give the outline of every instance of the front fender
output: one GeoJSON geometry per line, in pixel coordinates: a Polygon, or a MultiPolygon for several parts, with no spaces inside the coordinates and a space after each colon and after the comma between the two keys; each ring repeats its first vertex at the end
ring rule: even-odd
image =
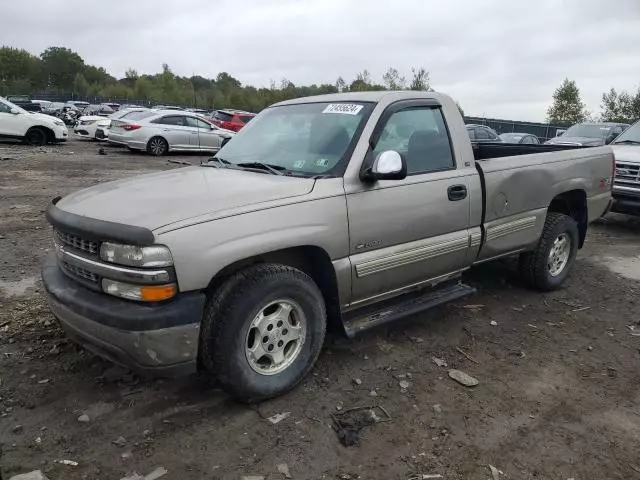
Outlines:
{"type": "Polygon", "coordinates": [[[224,268],[239,261],[277,250],[307,245],[316,246],[325,250],[332,260],[348,257],[348,225],[345,201],[343,195],[287,205],[228,217],[186,227],[157,235],[157,242],[169,246],[173,255],[180,291],[200,290],[206,288],[213,277],[224,268]]]}

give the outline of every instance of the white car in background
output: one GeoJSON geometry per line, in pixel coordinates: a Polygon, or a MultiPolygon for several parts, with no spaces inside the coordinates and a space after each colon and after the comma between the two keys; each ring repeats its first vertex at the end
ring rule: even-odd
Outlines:
{"type": "Polygon", "coordinates": [[[28,112],[25,110],[1,97],[0,98],[0,139],[16,139],[21,140],[30,145],[44,145],[48,143],[65,142],[68,138],[68,129],[61,120],[45,114],[28,112]]]}
{"type": "Polygon", "coordinates": [[[134,112],[139,112],[149,110],[145,108],[141,107],[139,108],[125,109],[114,112],[107,116],[99,115],[89,115],[81,116],[78,120],[78,125],[74,128],[74,132],[77,136],[93,140],[105,140],[108,136],[108,130],[112,120],[123,118],[134,112]]]}
{"type": "Polygon", "coordinates": [[[145,112],[140,112],[118,120],[112,120],[108,138],[109,142],[126,146],[132,150],[145,151],[153,155],[158,156],[174,151],[201,151],[216,152],[234,136],[235,132],[219,128],[208,122],[198,115],[187,111],[165,110],[150,110],[145,112]]]}

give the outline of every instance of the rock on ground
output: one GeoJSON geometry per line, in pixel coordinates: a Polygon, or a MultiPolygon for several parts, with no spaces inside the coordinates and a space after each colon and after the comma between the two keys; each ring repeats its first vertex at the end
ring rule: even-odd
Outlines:
{"type": "Polygon", "coordinates": [[[451,369],[449,373],[450,378],[454,379],[459,383],[465,386],[470,387],[478,385],[479,381],[475,378],[459,370],[451,369]]]}

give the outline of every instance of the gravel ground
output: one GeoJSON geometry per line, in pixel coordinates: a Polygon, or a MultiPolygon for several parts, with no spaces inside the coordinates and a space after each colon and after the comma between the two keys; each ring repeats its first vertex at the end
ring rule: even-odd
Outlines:
{"type": "MultiPolygon", "coordinates": [[[[237,479],[251,475],[271,480],[285,478],[285,469],[295,479],[419,479],[438,474],[444,479],[493,479],[489,465],[495,466],[499,479],[640,479],[640,304],[637,296],[640,284],[640,220],[613,215],[593,226],[565,289],[547,295],[530,291],[521,286],[509,261],[471,271],[466,280],[478,289],[476,296],[349,341],[338,335],[331,336],[312,375],[291,394],[253,407],[236,404],[204,379],[198,377],[175,380],[139,379],[68,342],[47,307],[39,278],[39,263],[51,245],[51,232],[43,216],[50,199],[96,183],[181,165],[107,146],[101,156],[96,143],[73,140],[63,146],[37,149],[0,143],[0,412],[1,478],[41,468],[51,480],[118,479],[134,472],[145,475],[162,466],[169,472],[162,479],[237,479]],[[361,406],[383,406],[391,419],[363,427],[353,446],[343,447],[331,425],[333,415],[361,406]],[[467,388],[448,378],[448,368],[460,369],[480,381],[476,387],[467,388]],[[290,415],[274,425],[268,418],[282,412],[290,415]],[[60,459],[78,462],[77,466],[61,464],[60,459]]],[[[169,159],[199,164],[200,156],[170,156],[169,159]]]]}

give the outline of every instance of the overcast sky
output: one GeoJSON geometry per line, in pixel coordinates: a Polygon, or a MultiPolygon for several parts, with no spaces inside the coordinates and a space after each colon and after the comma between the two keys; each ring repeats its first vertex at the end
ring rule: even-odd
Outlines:
{"type": "Polygon", "coordinates": [[[597,115],[602,92],[610,88],[634,90],[640,86],[640,0],[337,0],[110,0],[106,2],[79,0],[1,0],[0,44],[24,48],[37,55],[50,45],[65,46],[78,52],[88,63],[103,67],[119,78],[130,66],[142,73],[156,73],[166,61],[176,74],[212,77],[225,70],[245,84],[264,86],[285,77],[296,84],[333,83],[339,75],[349,83],[360,70],[368,69],[377,81],[390,65],[410,78],[412,65],[429,70],[433,87],[458,99],[467,114],[535,121],[543,121],[553,92],[565,76],[576,81],[589,108],[597,115]]]}

